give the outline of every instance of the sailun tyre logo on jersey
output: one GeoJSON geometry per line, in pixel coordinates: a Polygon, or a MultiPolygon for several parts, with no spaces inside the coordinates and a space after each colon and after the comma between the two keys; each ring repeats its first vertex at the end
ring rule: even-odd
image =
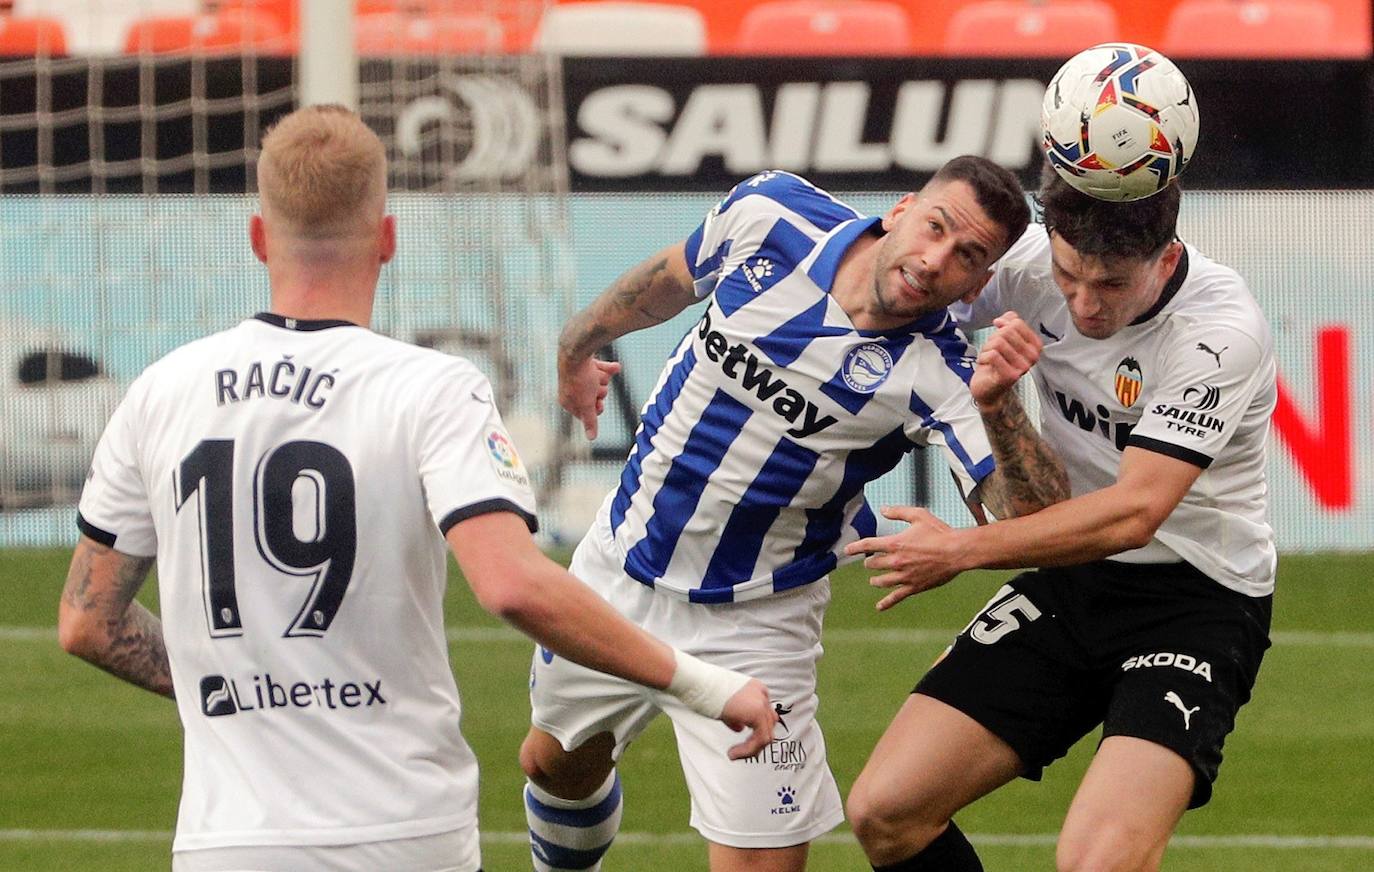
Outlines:
{"type": "Polygon", "coordinates": [[[893,366],[893,359],[885,348],[875,343],[866,343],[853,348],[846,354],[842,370],[842,376],[847,386],[854,391],[867,394],[875,392],[883,384],[890,374],[893,366]]]}

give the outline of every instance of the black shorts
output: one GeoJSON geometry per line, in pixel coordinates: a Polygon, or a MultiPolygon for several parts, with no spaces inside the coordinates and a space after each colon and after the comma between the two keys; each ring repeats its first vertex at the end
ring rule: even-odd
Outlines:
{"type": "Polygon", "coordinates": [[[1190,809],[1208,802],[1222,757],[1223,742],[1252,689],[1268,641],[1272,597],[1252,598],[1227,589],[1188,564],[1134,564],[1102,561],[1077,566],[1039,570],[1019,575],[1001,589],[914,689],[968,714],[1008,744],[1022,760],[1024,777],[1038,781],[1044,768],[1100,723],[1104,736],[1123,735],[1145,739],[1171,749],[1188,761],[1197,774],[1190,809]]]}

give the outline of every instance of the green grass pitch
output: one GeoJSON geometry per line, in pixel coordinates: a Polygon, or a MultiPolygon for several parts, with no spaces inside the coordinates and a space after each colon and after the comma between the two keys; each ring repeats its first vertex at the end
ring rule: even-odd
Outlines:
{"type": "MultiPolygon", "coordinates": [[[[1276,644],[1266,657],[1253,700],[1241,713],[1212,805],[1186,815],[1164,864],[1169,870],[1374,870],[1374,556],[1288,556],[1281,564],[1275,612],[1276,644]]],[[[168,868],[181,767],[180,727],[172,704],[119,682],[61,652],[52,629],[68,554],[57,551],[4,551],[0,561],[0,870],[151,870],[168,868]]],[[[845,791],[912,684],[942,648],[941,633],[962,627],[1006,574],[970,574],[880,616],[871,609],[877,598],[858,566],[837,572],[820,675],[821,711],[834,771],[845,791]]],[[[460,637],[450,651],[464,703],[464,730],[481,760],[484,857],[487,872],[529,868],[520,836],[524,826],[516,752],[527,725],[529,644],[512,636],[475,643],[460,637]]],[[[603,866],[609,872],[706,870],[705,849],[687,827],[687,799],[668,725],[660,720],[631,748],[621,766],[627,803],[621,837],[603,866]]],[[[1091,735],[1037,785],[1020,781],[974,805],[959,817],[990,870],[1053,869],[1053,838],[1095,744],[1091,735]]],[[[812,848],[812,870],[866,869],[860,850],[843,827],[812,848]]],[[[450,628],[495,627],[455,575],[447,603],[450,628]]]]}

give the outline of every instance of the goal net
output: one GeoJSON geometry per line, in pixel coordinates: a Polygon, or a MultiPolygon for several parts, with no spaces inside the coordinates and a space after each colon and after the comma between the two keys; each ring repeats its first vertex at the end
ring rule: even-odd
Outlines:
{"type": "MultiPolygon", "coordinates": [[[[246,224],[255,207],[253,169],[262,133],[301,101],[301,19],[309,4],[269,0],[42,0],[25,8],[16,0],[16,19],[53,21],[60,30],[37,33],[31,54],[0,59],[0,295],[0,546],[66,544],[72,540],[72,515],[92,449],[114,404],[143,367],[179,344],[233,324],[268,304],[266,274],[249,251],[246,224]]],[[[504,52],[508,37],[534,28],[546,0],[358,0],[354,16],[331,37],[358,47],[358,110],[386,143],[391,161],[391,211],[398,217],[399,255],[383,272],[373,326],[381,332],[469,357],[489,375],[541,497],[541,517],[557,530],[560,486],[570,469],[555,399],[553,348],[572,296],[560,93],[554,58],[504,52]]]]}

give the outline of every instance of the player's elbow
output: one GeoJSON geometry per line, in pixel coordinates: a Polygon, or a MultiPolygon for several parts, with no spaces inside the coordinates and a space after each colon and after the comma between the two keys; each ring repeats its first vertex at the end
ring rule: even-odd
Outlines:
{"type": "Polygon", "coordinates": [[[58,632],[58,641],[64,651],[86,660],[92,659],[101,649],[104,638],[99,620],[94,618],[88,613],[71,609],[64,603],[59,611],[58,632]]]}
{"type": "Polygon", "coordinates": [[[492,579],[481,585],[473,585],[474,593],[480,606],[488,613],[516,626],[522,626],[539,605],[535,581],[526,573],[516,569],[492,579]]]}
{"type": "Polygon", "coordinates": [[[1143,502],[1138,505],[1132,506],[1118,526],[1122,550],[1128,550],[1142,548],[1150,544],[1166,516],[1153,511],[1149,504],[1143,502]]]}

